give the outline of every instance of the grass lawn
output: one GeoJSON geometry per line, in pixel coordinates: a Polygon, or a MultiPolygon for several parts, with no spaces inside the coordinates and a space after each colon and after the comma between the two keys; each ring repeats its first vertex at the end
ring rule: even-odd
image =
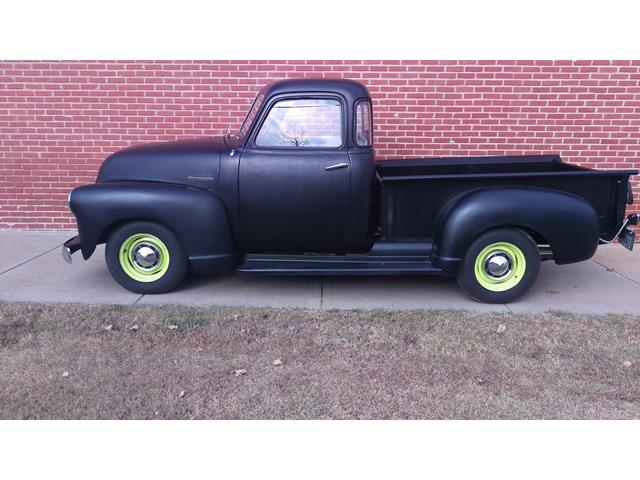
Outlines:
{"type": "Polygon", "coordinates": [[[419,419],[594,418],[640,418],[640,317],[574,315],[558,312],[531,315],[470,313],[457,311],[370,312],[232,308],[206,308],[0,303],[0,418],[291,419],[415,418],[419,419]]]}

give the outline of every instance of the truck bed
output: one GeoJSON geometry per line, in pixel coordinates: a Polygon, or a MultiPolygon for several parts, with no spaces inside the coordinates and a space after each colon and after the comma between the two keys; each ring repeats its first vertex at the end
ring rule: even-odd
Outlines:
{"type": "Polygon", "coordinates": [[[461,178],[466,175],[507,175],[512,176],[520,174],[529,175],[568,173],[591,171],[590,169],[562,162],[561,157],[557,155],[531,155],[527,156],[508,156],[466,157],[426,158],[406,160],[389,160],[377,162],[378,172],[383,180],[394,181],[406,179],[427,178],[449,176],[455,176],[461,178]]]}
{"type": "Polygon", "coordinates": [[[598,216],[601,238],[611,238],[623,222],[629,176],[637,174],[637,170],[597,170],[563,162],[559,155],[530,155],[525,156],[473,157],[460,157],[406,160],[389,160],[377,162],[377,171],[381,186],[381,212],[382,238],[388,241],[427,240],[432,237],[437,215],[448,201],[470,190],[504,186],[525,186],[551,189],[573,194],[583,198],[592,204],[598,216]]]}

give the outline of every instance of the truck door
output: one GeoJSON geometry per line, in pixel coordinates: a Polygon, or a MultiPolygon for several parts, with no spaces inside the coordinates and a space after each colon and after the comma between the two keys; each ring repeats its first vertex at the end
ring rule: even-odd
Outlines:
{"type": "Polygon", "coordinates": [[[244,250],[256,252],[283,252],[296,253],[319,252],[342,252],[346,249],[349,217],[350,162],[346,146],[346,122],[344,101],[340,97],[326,96],[281,96],[271,100],[242,150],[239,165],[239,198],[240,244],[244,250]]]}

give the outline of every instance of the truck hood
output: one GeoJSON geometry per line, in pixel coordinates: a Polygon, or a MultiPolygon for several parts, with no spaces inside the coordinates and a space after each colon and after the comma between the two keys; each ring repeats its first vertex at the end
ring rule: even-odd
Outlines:
{"type": "Polygon", "coordinates": [[[123,181],[147,181],[180,184],[203,188],[212,188],[217,183],[220,170],[220,158],[223,153],[229,152],[229,148],[225,144],[223,137],[197,139],[147,144],[126,148],[111,155],[104,161],[98,173],[96,182],[123,181]]]}

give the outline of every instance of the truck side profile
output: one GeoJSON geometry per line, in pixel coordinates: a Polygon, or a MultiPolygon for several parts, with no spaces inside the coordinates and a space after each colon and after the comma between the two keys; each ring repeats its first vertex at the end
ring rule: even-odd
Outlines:
{"type": "Polygon", "coordinates": [[[635,234],[626,227],[639,223],[637,214],[625,216],[626,205],[633,202],[629,179],[637,170],[597,170],[565,163],[556,155],[395,160],[375,161],[372,106],[368,90],[360,83],[348,80],[301,79],[280,81],[265,87],[257,96],[237,135],[135,146],[114,153],[103,162],[95,183],[75,188],[69,196],[69,206],[77,220],[78,234],[63,245],[63,256],[71,264],[71,255],[79,249],[86,260],[104,242],[106,263],[114,278],[127,289],[140,293],[164,293],[176,287],[189,270],[208,276],[234,270],[245,273],[283,275],[454,275],[465,292],[480,302],[504,303],[516,300],[534,284],[542,259],[565,264],[591,259],[599,244],[618,240],[631,250],[635,234]]]}

